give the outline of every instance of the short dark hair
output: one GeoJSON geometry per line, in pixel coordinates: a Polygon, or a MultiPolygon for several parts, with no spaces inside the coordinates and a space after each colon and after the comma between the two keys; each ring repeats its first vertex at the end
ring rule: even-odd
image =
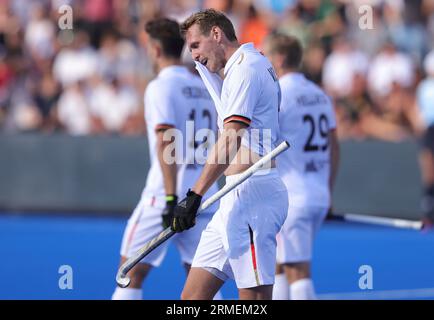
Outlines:
{"type": "Polygon", "coordinates": [[[166,56],[176,58],[180,58],[181,56],[185,41],[181,36],[179,24],[176,21],[165,18],[159,18],[150,21],[146,23],[145,28],[146,33],[153,39],[159,41],[162,47],[163,53],[166,56]]]}
{"type": "Polygon", "coordinates": [[[230,20],[223,13],[213,9],[208,9],[195,13],[185,20],[181,25],[181,34],[184,38],[189,28],[196,24],[198,25],[200,30],[203,35],[207,35],[211,32],[212,27],[217,26],[222,29],[222,30],[229,41],[236,41],[237,39],[235,32],[234,27],[230,20]]]}
{"type": "Polygon", "coordinates": [[[284,55],[284,59],[282,67],[295,69],[299,68],[301,63],[303,54],[303,50],[302,46],[300,42],[296,37],[277,33],[273,33],[267,37],[267,41],[270,47],[270,53],[272,54],[276,53],[279,54],[284,55]]]}

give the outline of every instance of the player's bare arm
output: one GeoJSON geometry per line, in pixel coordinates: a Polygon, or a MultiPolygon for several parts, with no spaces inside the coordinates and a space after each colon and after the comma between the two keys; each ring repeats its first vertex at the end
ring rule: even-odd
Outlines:
{"type": "Polygon", "coordinates": [[[164,134],[168,129],[161,129],[156,132],[157,134],[157,150],[158,160],[161,168],[163,179],[166,197],[166,206],[162,213],[162,223],[164,228],[166,228],[170,225],[173,218],[174,210],[178,199],[176,190],[177,182],[177,167],[176,162],[170,163],[166,161],[167,155],[165,156],[166,151],[170,145],[174,141],[164,138],[164,134]]]}
{"type": "Polygon", "coordinates": [[[236,163],[232,163],[238,153],[239,153],[241,144],[241,134],[247,126],[243,123],[237,122],[229,122],[224,125],[224,130],[220,135],[209,156],[206,164],[199,179],[194,186],[192,190],[199,195],[204,195],[209,188],[230,166],[239,167],[236,163]]]}
{"type": "MultiPolygon", "coordinates": [[[[165,160],[165,154],[173,141],[168,139],[164,139],[164,133],[168,130],[157,130],[157,151],[159,163],[161,167],[164,182],[164,186],[166,195],[176,195],[176,187],[177,167],[176,162],[170,163],[165,160]]],[[[174,155],[168,155],[173,156],[174,155]]]]}

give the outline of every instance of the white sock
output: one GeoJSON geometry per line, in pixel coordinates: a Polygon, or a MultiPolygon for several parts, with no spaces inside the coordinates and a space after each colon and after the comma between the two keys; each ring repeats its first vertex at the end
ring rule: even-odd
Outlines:
{"type": "Polygon", "coordinates": [[[132,288],[123,288],[117,287],[114,292],[112,296],[112,300],[142,300],[143,295],[142,293],[142,289],[132,288]]]}
{"type": "Polygon", "coordinates": [[[217,292],[214,297],[213,300],[224,300],[222,294],[220,290],[218,291],[217,292]]]}
{"type": "Polygon", "coordinates": [[[317,300],[312,280],[309,278],[303,278],[305,279],[298,280],[291,284],[290,287],[290,296],[292,300],[317,300]]]}
{"type": "Polygon", "coordinates": [[[289,287],[286,277],[287,276],[283,273],[281,274],[277,274],[275,277],[275,282],[273,288],[272,299],[275,300],[289,300],[290,296],[289,287]]]}

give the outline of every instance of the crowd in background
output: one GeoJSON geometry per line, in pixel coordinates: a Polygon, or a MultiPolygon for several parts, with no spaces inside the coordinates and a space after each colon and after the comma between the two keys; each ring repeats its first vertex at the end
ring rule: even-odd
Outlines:
{"type": "Polygon", "coordinates": [[[158,16],[168,16],[181,22],[192,13],[203,8],[213,8],[226,12],[234,23],[240,43],[253,42],[260,49],[264,39],[271,31],[295,35],[302,41],[305,51],[302,69],[306,76],[323,87],[334,100],[338,119],[338,134],[341,139],[357,139],[374,138],[392,141],[400,141],[418,136],[425,126],[418,105],[418,87],[424,78],[434,77],[434,57],[428,60],[427,55],[434,47],[434,0],[186,0],[0,0],[0,132],[65,132],[75,135],[100,134],[144,134],[143,107],[143,93],[147,83],[153,76],[153,70],[146,57],[146,41],[143,28],[146,21],[158,16]],[[59,28],[59,21],[65,12],[58,9],[67,4],[73,9],[73,30],[59,28]],[[364,5],[369,5],[372,10],[372,28],[369,28],[369,11],[358,11],[364,5]]]}

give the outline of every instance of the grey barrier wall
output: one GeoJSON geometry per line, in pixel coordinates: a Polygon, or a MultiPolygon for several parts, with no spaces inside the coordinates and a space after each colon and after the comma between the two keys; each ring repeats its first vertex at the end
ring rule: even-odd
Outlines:
{"type": "MultiPolygon", "coordinates": [[[[22,135],[0,135],[0,209],[4,211],[22,211],[91,212],[104,214],[117,213],[128,214],[136,205],[146,180],[149,163],[146,137],[119,137],[115,136],[93,137],[73,137],[65,135],[52,135],[24,134],[22,135]]],[[[419,206],[421,191],[420,177],[417,159],[418,147],[413,141],[399,144],[374,141],[358,142],[350,141],[341,144],[341,164],[334,196],[334,209],[338,212],[349,212],[411,218],[420,218],[419,206]]]]}
{"type": "Polygon", "coordinates": [[[126,138],[108,136],[104,137],[74,137],[63,135],[1,135],[0,140],[0,207],[4,210],[31,210],[41,211],[50,210],[62,212],[68,211],[119,212],[130,211],[135,205],[140,196],[146,177],[149,166],[149,161],[146,138],[142,137],[126,138]]]}
{"type": "Polygon", "coordinates": [[[341,163],[334,192],[334,207],[337,211],[351,213],[360,213],[412,219],[417,219],[421,217],[420,201],[422,194],[422,188],[418,160],[419,145],[415,142],[391,143],[377,141],[351,142],[341,143],[341,163]]]}

